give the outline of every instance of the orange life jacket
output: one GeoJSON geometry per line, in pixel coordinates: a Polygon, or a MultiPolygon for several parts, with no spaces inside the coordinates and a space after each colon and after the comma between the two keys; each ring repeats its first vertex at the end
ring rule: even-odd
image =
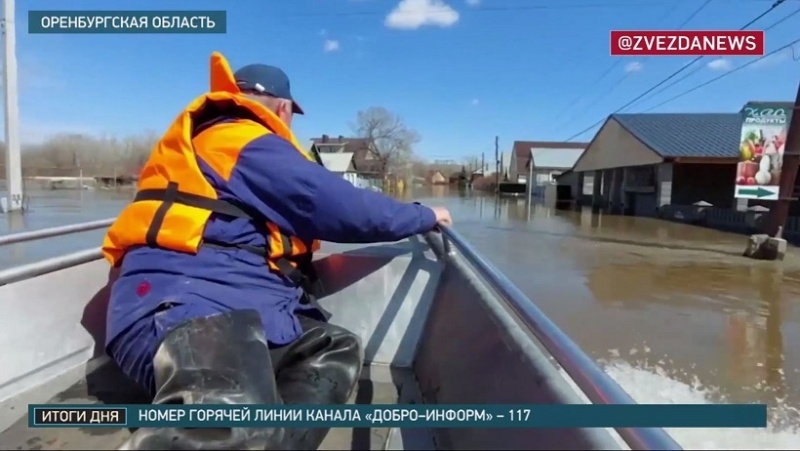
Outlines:
{"type": "Polygon", "coordinates": [[[195,254],[201,245],[240,248],[264,257],[270,269],[283,275],[312,293],[316,279],[311,263],[312,253],[320,248],[318,240],[306,241],[282,232],[278,226],[247,206],[219,200],[215,190],[206,179],[198,166],[195,153],[213,160],[216,153],[234,157],[208,163],[219,172],[231,172],[239,151],[250,141],[265,134],[274,133],[288,140],[311,162],[316,159],[300,148],[292,132],[276,115],[263,106],[241,95],[229,92],[211,92],[196,99],[180,114],[154,149],[141,171],[136,198],[122,212],[106,234],[102,248],[105,257],[114,267],[120,263],[126,251],[132,247],[144,245],[195,254]],[[267,248],[221,243],[204,242],[202,237],[206,224],[212,213],[233,217],[251,219],[263,232],[267,240],[267,248]],[[197,127],[222,116],[238,118],[236,122],[216,125],[198,133],[197,127]]]}

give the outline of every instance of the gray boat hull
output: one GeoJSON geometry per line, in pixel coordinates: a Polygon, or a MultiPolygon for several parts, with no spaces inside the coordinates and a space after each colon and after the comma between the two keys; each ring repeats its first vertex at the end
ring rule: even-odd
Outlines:
{"type": "MultiPolygon", "coordinates": [[[[320,303],[333,314],[331,321],[359,334],[365,347],[366,363],[359,386],[351,402],[387,404],[437,403],[444,404],[574,404],[588,402],[527,327],[465,260],[446,251],[440,235],[432,235],[426,240],[420,237],[393,244],[353,246],[326,243],[315,260],[327,292],[320,303]]],[[[4,364],[0,369],[0,441],[1,449],[114,449],[131,433],[126,429],[30,429],[27,425],[27,403],[145,403],[149,401],[103,355],[108,284],[114,275],[97,252],[79,264],[0,286],[0,345],[4,350],[4,364]]],[[[370,430],[333,429],[320,449],[620,449],[620,437],[606,429],[410,429],[377,427],[370,430]]]]}

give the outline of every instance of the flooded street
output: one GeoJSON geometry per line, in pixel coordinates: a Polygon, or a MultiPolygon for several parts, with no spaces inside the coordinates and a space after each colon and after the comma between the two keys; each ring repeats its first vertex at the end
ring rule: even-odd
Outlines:
{"type": "Polygon", "coordinates": [[[498,206],[492,199],[462,199],[453,207],[458,229],[516,283],[535,303],[589,353],[604,363],[607,371],[641,403],[756,402],[772,405],[773,431],[732,430],[722,431],[685,430],[670,431],[685,448],[720,449],[795,449],[800,443],[798,432],[800,399],[800,260],[794,248],[783,263],[749,261],[739,256],[746,240],[743,236],[645,218],[592,215],[590,211],[561,211],[535,205],[529,208],[524,199],[503,200],[498,206]]]}
{"type": "MultiPolygon", "coordinates": [[[[590,210],[563,211],[528,203],[525,198],[505,199],[460,193],[444,188],[414,196],[419,202],[450,207],[457,229],[589,353],[603,363],[608,372],[641,403],[764,402],[772,406],[772,430],[688,430],[670,431],[686,449],[796,449],[800,443],[800,412],[800,265],[800,252],[792,247],[783,263],[762,262],[740,258],[746,237],[652,219],[590,214],[590,210]]],[[[23,217],[0,219],[0,234],[112,217],[132,195],[86,191],[51,191],[32,195],[31,211],[23,217]]],[[[1,266],[24,263],[99,244],[103,233],[98,231],[35,243],[25,243],[0,250],[1,266]]]]}

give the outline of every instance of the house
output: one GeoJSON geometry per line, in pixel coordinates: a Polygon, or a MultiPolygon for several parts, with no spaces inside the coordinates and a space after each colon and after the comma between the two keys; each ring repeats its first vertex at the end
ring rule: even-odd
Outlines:
{"type": "Polygon", "coordinates": [[[468,183],[468,174],[465,169],[464,170],[456,171],[449,174],[448,181],[449,184],[457,184],[462,185],[468,183]]]}
{"type": "Polygon", "coordinates": [[[484,177],[485,173],[486,172],[482,169],[476,169],[470,173],[469,178],[470,183],[473,182],[477,179],[484,177]]]}
{"type": "Polygon", "coordinates": [[[572,168],[585,150],[584,148],[533,148],[531,151],[532,157],[528,162],[527,166],[529,173],[533,173],[533,185],[531,188],[532,195],[536,197],[543,197],[547,188],[556,186],[558,176],[572,168]]]}
{"type": "MultiPolygon", "coordinates": [[[[510,160],[508,163],[508,178],[509,182],[514,183],[526,184],[530,166],[530,162],[533,157],[533,151],[544,152],[543,158],[550,160],[554,158],[558,158],[552,151],[563,149],[567,151],[569,156],[564,159],[568,159],[576,154],[576,149],[582,151],[587,147],[588,143],[574,142],[556,142],[534,141],[515,141],[510,156],[510,160]]],[[[544,168],[546,167],[537,164],[533,165],[544,168]]],[[[545,164],[550,164],[557,163],[551,161],[545,164]]],[[[567,170],[572,166],[560,169],[567,170]]],[[[558,164],[564,164],[559,161],[558,164]]]]}
{"type": "Polygon", "coordinates": [[[629,214],[653,216],[663,207],[671,205],[690,205],[703,201],[723,209],[735,209],[743,203],[745,209],[747,201],[734,199],[734,186],[739,150],[742,116],[738,113],[660,113],[656,114],[614,114],[608,117],[569,173],[562,178],[572,184],[571,191],[579,203],[590,203],[596,207],[629,214]]]}
{"type": "Polygon", "coordinates": [[[361,187],[362,183],[353,163],[353,152],[328,152],[326,153],[320,153],[319,156],[324,167],[333,172],[340,175],[355,186],[361,187]]]}
{"type": "Polygon", "coordinates": [[[448,179],[441,171],[437,170],[429,170],[427,177],[427,181],[432,185],[446,185],[449,183],[448,179]]]}
{"type": "Polygon", "coordinates": [[[310,147],[312,152],[321,155],[335,153],[351,153],[353,166],[356,173],[363,178],[368,179],[380,178],[383,174],[381,161],[369,138],[345,137],[341,135],[335,138],[323,134],[320,138],[312,138],[310,147]]]}

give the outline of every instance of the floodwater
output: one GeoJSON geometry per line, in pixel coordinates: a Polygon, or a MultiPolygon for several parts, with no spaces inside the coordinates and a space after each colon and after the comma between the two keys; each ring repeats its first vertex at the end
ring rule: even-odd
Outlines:
{"type": "MultiPolygon", "coordinates": [[[[686,429],[669,431],[686,449],[798,449],[800,441],[800,250],[792,247],[784,262],[759,262],[740,257],[746,237],[651,219],[592,214],[588,211],[565,211],[528,203],[525,198],[499,199],[437,187],[414,197],[424,203],[449,207],[459,231],[502,271],[585,350],[603,364],[608,372],[641,403],[763,402],[771,405],[769,430],[716,430],[686,429]]],[[[51,191],[33,194],[29,213],[20,217],[0,218],[0,233],[113,217],[131,197],[131,193],[110,193],[98,191],[51,191]]],[[[38,243],[25,243],[0,249],[0,266],[32,262],[61,253],[100,245],[102,230],[38,243]]]]}

